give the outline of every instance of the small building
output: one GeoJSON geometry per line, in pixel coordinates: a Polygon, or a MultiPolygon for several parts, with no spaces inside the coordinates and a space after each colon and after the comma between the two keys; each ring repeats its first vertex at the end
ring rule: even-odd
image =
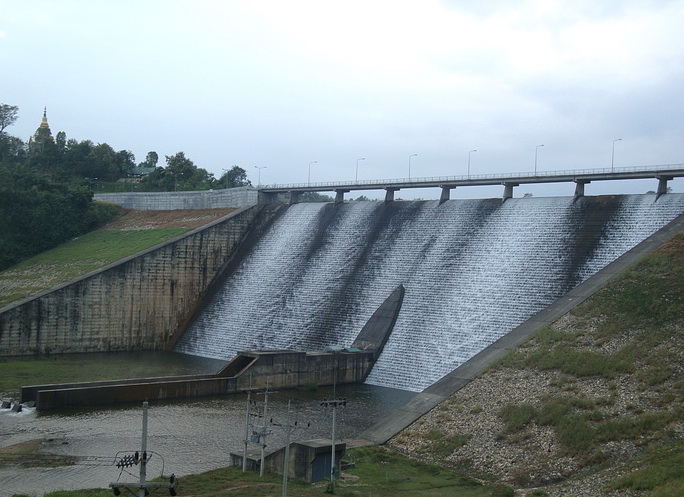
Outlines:
{"type": "MultiPolygon", "coordinates": [[[[291,443],[290,448],[289,477],[312,483],[330,478],[332,450],[331,440],[325,439],[315,439],[311,440],[291,443]]],[[[264,459],[265,471],[282,475],[284,466],[285,446],[272,452],[266,454],[264,459]]],[[[335,473],[340,474],[341,462],[346,450],[346,442],[335,442],[335,473]]],[[[260,471],[260,451],[247,451],[247,470],[260,471]]],[[[243,453],[231,453],[231,466],[242,467],[243,453]]]]}

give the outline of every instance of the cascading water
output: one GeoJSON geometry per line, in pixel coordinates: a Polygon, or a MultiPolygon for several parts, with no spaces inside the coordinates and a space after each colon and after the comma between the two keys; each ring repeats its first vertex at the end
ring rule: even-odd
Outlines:
{"type": "Polygon", "coordinates": [[[500,199],[414,202],[357,202],[341,204],[297,204],[288,208],[254,246],[194,320],[175,348],[178,352],[229,360],[240,350],[285,348],[317,351],[330,344],[351,344],[363,325],[395,287],[402,283],[406,290],[403,305],[391,337],[367,381],[372,384],[417,391],[427,387],[684,212],[683,194],[667,194],[655,201],[655,195],[588,197],[575,202],[567,197],[510,199],[502,204],[500,199]]]}

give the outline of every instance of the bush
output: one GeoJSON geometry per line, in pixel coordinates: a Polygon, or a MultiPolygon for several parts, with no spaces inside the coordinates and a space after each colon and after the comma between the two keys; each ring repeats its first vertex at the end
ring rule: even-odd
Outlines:
{"type": "Polygon", "coordinates": [[[522,429],[534,419],[537,413],[535,408],[528,404],[508,404],[500,410],[499,415],[506,425],[505,430],[506,433],[512,433],[522,429]]]}

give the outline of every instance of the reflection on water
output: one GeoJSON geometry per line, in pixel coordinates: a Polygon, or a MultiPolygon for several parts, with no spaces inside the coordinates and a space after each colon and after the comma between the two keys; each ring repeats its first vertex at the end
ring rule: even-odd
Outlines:
{"type": "MultiPolygon", "coordinates": [[[[4,409],[0,413],[0,448],[36,439],[44,440],[40,452],[80,457],[77,465],[53,468],[0,467],[0,497],[5,497],[20,493],[39,496],[46,491],[104,487],[115,481],[137,481],[137,472],[123,473],[113,465],[116,452],[133,452],[140,448],[142,405],[133,405],[117,408],[41,413],[29,409],[17,414],[4,409]]],[[[148,478],[174,473],[180,476],[209,470],[228,465],[231,452],[241,452],[244,446],[246,403],[246,394],[178,401],[150,402],[148,426],[148,449],[155,453],[148,467],[148,478]]],[[[414,393],[367,385],[337,386],[337,397],[347,397],[348,405],[337,410],[338,439],[350,439],[413,397],[414,393]]],[[[315,391],[280,391],[269,395],[269,416],[275,422],[284,422],[288,399],[292,401],[293,416],[302,424],[311,423],[310,428],[296,431],[294,439],[330,438],[332,412],[319,404],[325,398],[333,398],[331,388],[321,388],[315,391]]],[[[267,441],[267,450],[284,446],[285,434],[275,426],[267,441]]],[[[255,395],[257,401],[263,401],[263,395],[255,395]]],[[[183,357],[195,362],[199,358],[183,357]]],[[[208,370],[215,371],[216,367],[212,364],[208,370]]],[[[150,354],[144,354],[145,360],[149,360],[150,354]]]]}

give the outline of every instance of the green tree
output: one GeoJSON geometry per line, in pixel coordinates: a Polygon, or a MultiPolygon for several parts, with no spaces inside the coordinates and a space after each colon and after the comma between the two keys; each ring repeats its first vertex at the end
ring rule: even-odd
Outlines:
{"type": "Polygon", "coordinates": [[[334,200],[331,196],[314,192],[304,192],[300,197],[300,202],[331,202],[334,200]]]}
{"type": "Polygon", "coordinates": [[[158,159],[159,159],[157,152],[153,151],[151,151],[147,153],[145,161],[144,161],[139,164],[139,167],[156,167],[158,163],[158,159]]]}
{"type": "Polygon", "coordinates": [[[82,186],[52,181],[46,176],[28,167],[24,164],[16,165],[0,164],[0,174],[4,180],[0,184],[0,271],[25,258],[29,257],[97,227],[98,221],[102,221],[99,217],[92,201],[92,192],[82,186]]]}
{"type": "Polygon", "coordinates": [[[134,154],[128,150],[120,150],[115,154],[115,159],[119,173],[119,177],[125,177],[129,175],[136,166],[134,154]]]}
{"type": "Polygon", "coordinates": [[[26,158],[26,146],[24,142],[18,138],[3,132],[0,136],[0,162],[15,163],[24,162],[26,158]]]}
{"type": "Polygon", "coordinates": [[[215,181],[212,174],[203,169],[199,168],[181,151],[171,156],[166,156],[167,168],[158,167],[150,174],[143,179],[142,184],[144,188],[153,191],[171,191],[204,190],[213,188],[215,181]]]}
{"type": "Polygon", "coordinates": [[[67,136],[65,132],[63,131],[59,131],[56,135],[55,142],[57,146],[57,148],[60,153],[64,153],[64,152],[66,148],[67,140],[67,136]]]}
{"type": "Polygon", "coordinates": [[[246,170],[236,165],[234,165],[231,169],[224,172],[224,173],[217,182],[216,186],[219,188],[231,188],[245,186],[250,186],[251,182],[247,178],[247,174],[246,170]]]}
{"type": "Polygon", "coordinates": [[[6,128],[14,124],[18,118],[18,107],[6,104],[0,104],[0,134],[4,132],[5,128],[6,128]]]}

